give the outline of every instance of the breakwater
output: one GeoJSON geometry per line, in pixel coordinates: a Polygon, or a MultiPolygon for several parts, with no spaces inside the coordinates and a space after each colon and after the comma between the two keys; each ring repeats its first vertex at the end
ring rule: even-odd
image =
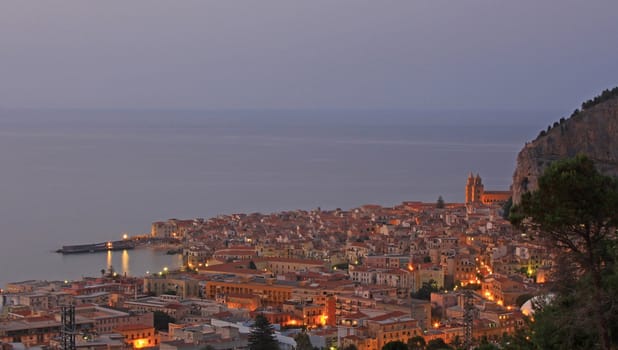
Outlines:
{"type": "Polygon", "coordinates": [[[61,249],[56,250],[57,253],[66,254],[92,253],[110,251],[133,249],[139,247],[149,247],[157,249],[163,249],[168,250],[168,253],[178,254],[182,252],[181,242],[179,239],[167,237],[152,237],[148,235],[142,235],[140,236],[128,237],[128,236],[121,240],[103,242],[101,243],[97,243],[74,245],[63,245],[61,249]]]}
{"type": "Polygon", "coordinates": [[[56,251],[57,253],[66,254],[91,253],[98,252],[131,249],[135,248],[136,244],[135,241],[129,240],[120,240],[118,241],[111,241],[99,243],[76,245],[65,245],[61,248],[56,251]]]}

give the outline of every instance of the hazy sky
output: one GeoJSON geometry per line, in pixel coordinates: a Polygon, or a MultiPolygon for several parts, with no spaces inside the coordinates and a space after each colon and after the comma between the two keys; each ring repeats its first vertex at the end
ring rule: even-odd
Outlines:
{"type": "Polygon", "coordinates": [[[573,109],[583,100],[606,88],[618,85],[618,1],[546,0],[488,1],[440,0],[416,1],[309,0],[199,1],[180,0],[100,1],[43,1],[3,0],[0,4],[0,108],[138,108],[203,109],[242,108],[449,108],[573,109]]]}

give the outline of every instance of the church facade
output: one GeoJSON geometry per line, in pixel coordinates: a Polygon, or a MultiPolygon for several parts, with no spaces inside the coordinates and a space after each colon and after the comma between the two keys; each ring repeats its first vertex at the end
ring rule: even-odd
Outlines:
{"type": "Polygon", "coordinates": [[[511,196],[511,191],[485,191],[480,175],[478,173],[475,177],[471,172],[466,182],[465,198],[466,204],[475,203],[488,205],[493,204],[500,204],[506,202],[511,196]]]}

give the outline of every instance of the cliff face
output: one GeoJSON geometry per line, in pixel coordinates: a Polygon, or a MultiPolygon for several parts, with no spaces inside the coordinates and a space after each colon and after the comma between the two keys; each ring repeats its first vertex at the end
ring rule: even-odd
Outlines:
{"type": "Polygon", "coordinates": [[[522,193],[526,191],[533,191],[537,189],[537,180],[547,166],[557,160],[572,157],[580,153],[585,154],[594,161],[599,171],[607,175],[618,176],[618,96],[609,100],[590,107],[553,127],[547,132],[525,146],[518,155],[516,168],[513,177],[512,189],[514,202],[518,203],[522,193]]]}

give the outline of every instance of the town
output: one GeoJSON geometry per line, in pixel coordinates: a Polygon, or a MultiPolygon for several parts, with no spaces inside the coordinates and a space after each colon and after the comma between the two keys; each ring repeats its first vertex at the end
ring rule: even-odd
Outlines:
{"type": "Polygon", "coordinates": [[[67,344],[67,325],[71,326],[75,348],[102,350],[156,348],[167,350],[246,349],[253,318],[261,314],[275,327],[280,349],[296,349],[298,334],[306,334],[312,346],[319,349],[380,349],[389,342],[419,339],[426,343],[439,339],[454,346],[477,344],[481,341],[496,341],[522,327],[530,311],[529,300],[541,292],[552,262],[552,255],[545,248],[514,228],[505,217],[505,203],[510,200],[510,191],[485,191],[481,177],[470,174],[465,185],[465,203],[445,203],[441,197],[434,203],[404,202],[395,206],[365,205],[349,210],[297,210],[266,214],[255,213],[222,215],[208,219],[172,219],[152,223],[151,237],[179,241],[185,266],[177,271],[164,269],[144,276],[121,276],[110,267],[99,275],[75,281],[17,281],[6,285],[1,294],[0,340],[4,349],[37,348],[61,349],[67,344]]]}

